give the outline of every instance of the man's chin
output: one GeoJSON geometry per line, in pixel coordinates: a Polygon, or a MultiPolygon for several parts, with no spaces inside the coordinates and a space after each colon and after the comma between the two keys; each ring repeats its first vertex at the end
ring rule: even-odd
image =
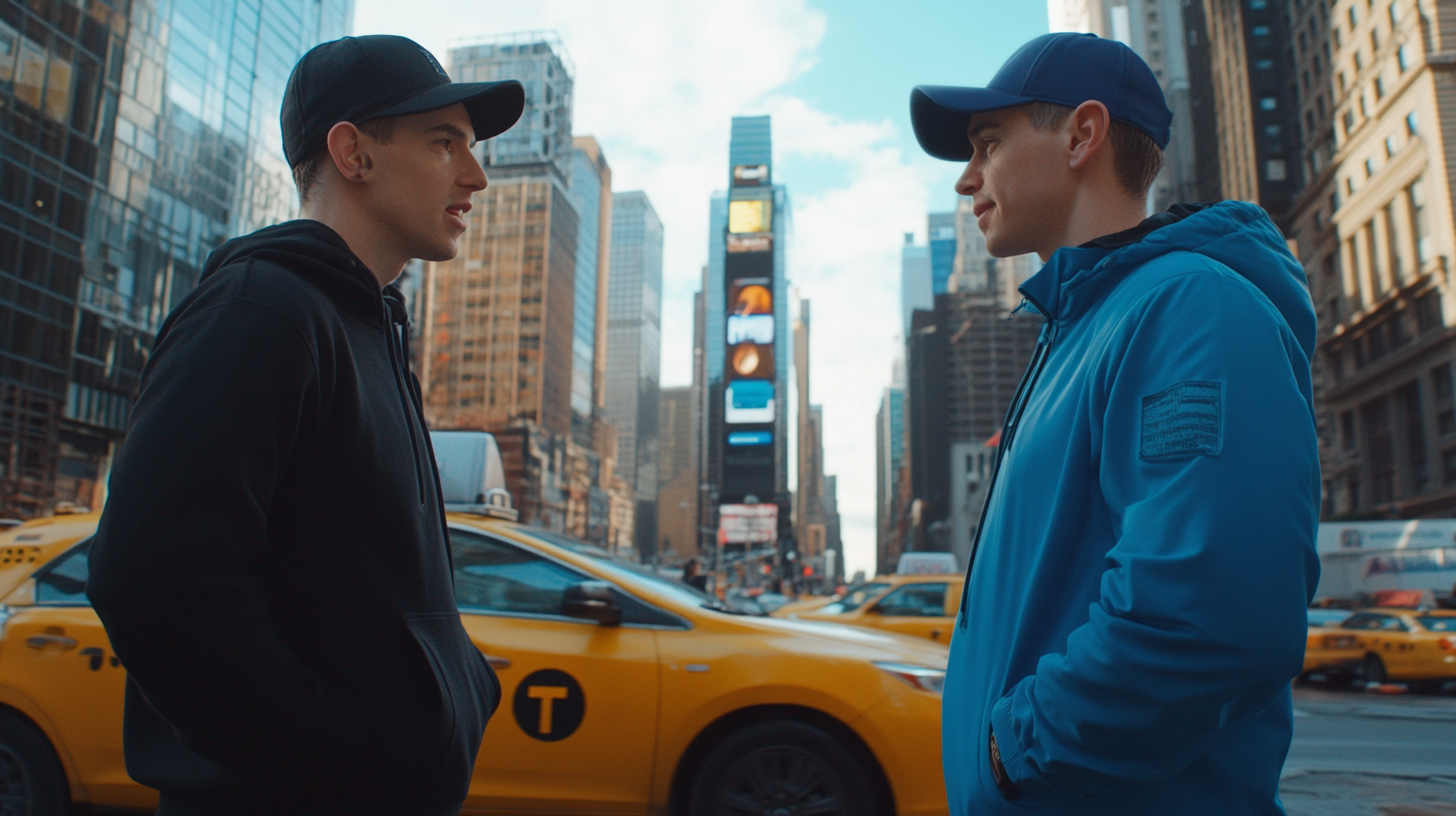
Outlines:
{"type": "Polygon", "coordinates": [[[434,243],[427,248],[423,248],[414,256],[423,261],[440,262],[453,260],[458,255],[459,245],[455,238],[434,243]]]}

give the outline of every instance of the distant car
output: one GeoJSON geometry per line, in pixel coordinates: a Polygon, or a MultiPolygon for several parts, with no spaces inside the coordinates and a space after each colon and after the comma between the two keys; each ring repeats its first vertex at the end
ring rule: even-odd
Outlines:
{"type": "Polygon", "coordinates": [[[1338,678],[1353,677],[1363,658],[1363,654],[1358,647],[1356,636],[1336,627],[1354,614],[1352,610],[1336,609],[1309,609],[1307,642],[1302,675],[1319,674],[1332,675],[1338,678]]]}
{"type": "Polygon", "coordinates": [[[931,574],[905,575],[897,574],[877,577],[871,581],[849,589],[843,596],[815,609],[795,610],[776,616],[844,624],[897,632],[948,644],[959,607],[964,579],[959,575],[931,574]]]}
{"type": "Polygon", "coordinates": [[[1363,682],[1383,683],[1388,681],[1415,682],[1456,679],[1456,610],[1417,610],[1398,608],[1372,608],[1355,613],[1332,630],[1354,638],[1352,652],[1356,655],[1355,676],[1363,682]]]}
{"type": "Polygon", "coordinates": [[[764,592],[755,599],[757,604],[765,613],[770,614],[791,601],[790,597],[777,593],[764,592]]]}

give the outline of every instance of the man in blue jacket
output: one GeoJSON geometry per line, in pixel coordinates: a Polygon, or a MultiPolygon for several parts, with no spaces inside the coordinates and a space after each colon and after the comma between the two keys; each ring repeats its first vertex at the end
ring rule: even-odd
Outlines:
{"type": "Polygon", "coordinates": [[[1046,265],[1021,287],[1025,311],[1041,314],[1046,326],[1002,430],[997,467],[971,559],[944,692],[943,737],[946,784],[953,814],[1281,814],[1277,784],[1292,732],[1291,680],[1301,669],[1308,601],[1319,576],[1314,545],[1320,487],[1309,368],[1316,322],[1302,269],[1262,209],[1242,202],[1184,206],[1144,219],[1146,193],[1161,163],[1171,117],[1153,73],[1129,48],[1091,35],[1056,34],[1035,38],[1012,56],[986,88],[916,87],[911,115],[920,144],[934,157],[969,162],[956,190],[970,197],[993,256],[1038,252],[1046,265]]]}

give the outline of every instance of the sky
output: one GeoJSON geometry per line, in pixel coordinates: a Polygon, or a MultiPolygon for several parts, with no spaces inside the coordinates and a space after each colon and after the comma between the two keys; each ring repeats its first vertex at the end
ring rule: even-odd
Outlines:
{"type": "Polygon", "coordinates": [[[874,574],[875,522],[874,417],[901,341],[898,316],[899,256],[906,231],[925,241],[926,213],[954,209],[960,166],[930,158],[918,149],[908,117],[909,92],[916,84],[983,85],[1019,44],[1047,31],[1047,4],[1020,0],[639,0],[429,0],[356,0],[354,34],[396,33],[417,40],[446,64],[452,42],[515,32],[554,31],[575,66],[574,133],[597,137],[612,168],[614,191],[645,190],[665,225],[662,386],[686,385],[691,381],[692,303],[706,259],[710,193],[726,187],[730,121],[733,116],[772,115],[775,182],[788,188],[794,212],[787,273],[798,294],[812,303],[810,401],[824,406],[825,472],[836,475],[847,571],[874,574]]]}

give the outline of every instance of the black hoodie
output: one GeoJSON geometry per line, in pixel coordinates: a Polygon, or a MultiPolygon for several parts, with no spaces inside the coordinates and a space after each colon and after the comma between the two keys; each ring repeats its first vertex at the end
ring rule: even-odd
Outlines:
{"type": "Polygon", "coordinates": [[[428,814],[457,807],[466,794],[484,728],[500,697],[500,685],[461,625],[454,600],[447,532],[417,383],[408,369],[406,316],[396,289],[383,288],[334,231],[315,221],[293,221],[231,241],[212,253],[198,288],[170,314],[158,334],[129,430],[111,473],[110,494],[92,550],[88,593],[128,674],[123,743],[128,771],[136,781],[162,791],[163,812],[210,814],[428,814]]]}

